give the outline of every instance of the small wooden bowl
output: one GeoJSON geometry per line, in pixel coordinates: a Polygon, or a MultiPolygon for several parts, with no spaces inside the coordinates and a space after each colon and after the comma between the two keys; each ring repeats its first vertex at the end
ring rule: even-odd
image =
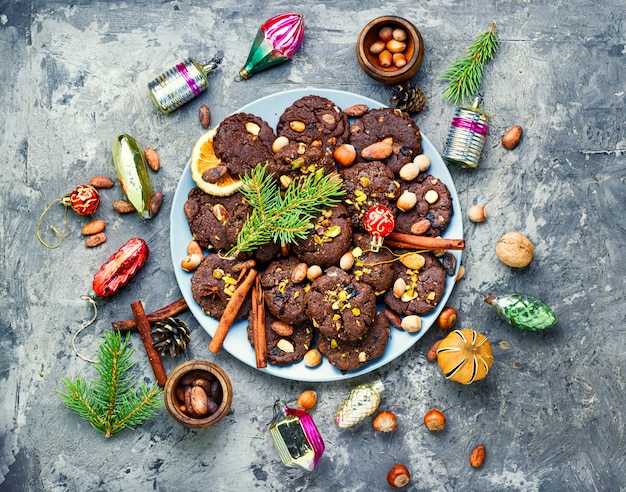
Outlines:
{"type": "Polygon", "coordinates": [[[228,412],[232,402],[233,394],[231,382],[226,373],[217,365],[208,361],[200,360],[193,360],[181,364],[174,369],[168,377],[164,390],[164,399],[166,408],[170,414],[176,421],[185,426],[191,428],[205,428],[214,425],[222,419],[228,412]],[[177,396],[176,389],[184,379],[189,377],[194,378],[210,379],[218,381],[221,386],[222,392],[222,399],[216,411],[212,414],[202,417],[193,417],[181,410],[185,403],[177,396]]]}
{"type": "Polygon", "coordinates": [[[424,43],[420,32],[412,23],[402,17],[392,16],[383,16],[370,21],[361,31],[356,44],[356,53],[359,64],[366,74],[378,81],[388,84],[395,84],[411,78],[421,66],[424,54],[424,43]],[[378,54],[373,54],[369,51],[372,44],[379,40],[379,30],[386,26],[403,29],[407,33],[406,46],[404,52],[407,62],[403,67],[397,68],[393,64],[389,67],[384,67],[380,65],[378,54]]]}

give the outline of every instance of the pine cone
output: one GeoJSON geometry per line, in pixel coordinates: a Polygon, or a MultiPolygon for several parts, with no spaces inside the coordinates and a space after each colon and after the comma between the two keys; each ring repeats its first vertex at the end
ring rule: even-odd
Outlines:
{"type": "Polygon", "coordinates": [[[401,84],[394,85],[390,91],[391,99],[391,104],[398,109],[410,114],[419,112],[424,109],[426,101],[426,97],[417,85],[413,85],[408,80],[401,84]]]}
{"type": "Polygon", "coordinates": [[[190,340],[190,331],[187,323],[178,318],[168,317],[166,320],[155,323],[153,328],[152,335],[154,340],[153,347],[158,350],[162,356],[169,355],[176,357],[184,353],[190,340]]]}

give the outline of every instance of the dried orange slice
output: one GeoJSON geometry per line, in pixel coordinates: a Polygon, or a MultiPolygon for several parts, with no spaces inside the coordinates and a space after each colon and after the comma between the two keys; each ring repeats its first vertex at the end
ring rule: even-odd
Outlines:
{"type": "Polygon", "coordinates": [[[208,194],[216,196],[228,196],[234,194],[243,184],[239,178],[234,177],[227,173],[216,182],[212,183],[205,181],[202,176],[207,170],[221,165],[221,160],[215,155],[213,145],[213,138],[216,132],[214,128],[201,135],[194,145],[191,156],[190,163],[192,178],[198,187],[208,194]]]}

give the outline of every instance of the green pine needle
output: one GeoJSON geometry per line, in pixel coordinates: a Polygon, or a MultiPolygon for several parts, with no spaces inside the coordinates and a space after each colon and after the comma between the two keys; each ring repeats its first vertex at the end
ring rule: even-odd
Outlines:
{"type": "Polygon", "coordinates": [[[345,193],[342,180],[336,175],[325,175],[322,169],[310,174],[304,175],[293,181],[281,196],[277,180],[270,174],[266,174],[268,165],[258,165],[242,178],[244,184],[240,191],[253,209],[238,236],[238,244],[229,251],[227,255],[236,255],[242,252],[251,251],[271,242],[282,244],[292,244],[307,237],[313,225],[312,221],[320,211],[338,202],[340,197],[345,193]]]}
{"type": "Polygon", "coordinates": [[[499,46],[499,38],[495,32],[496,24],[494,20],[489,30],[478,35],[468,49],[465,58],[455,61],[439,79],[449,81],[449,85],[443,93],[442,98],[457,105],[474,97],[479,91],[482,81],[485,64],[492,59],[499,46]]]}
{"type": "Polygon", "coordinates": [[[90,423],[94,429],[108,437],[128,427],[132,428],[155,415],[155,411],[163,406],[162,389],[155,386],[149,387],[143,382],[136,388],[133,380],[128,374],[134,363],[129,360],[135,350],[129,346],[130,332],[122,343],[121,333],[115,330],[105,335],[105,342],[99,346],[98,362],[94,363],[100,378],[89,382],[79,376],[73,381],[67,377],[63,381],[67,392],[59,392],[59,396],[68,408],[90,423]]]}

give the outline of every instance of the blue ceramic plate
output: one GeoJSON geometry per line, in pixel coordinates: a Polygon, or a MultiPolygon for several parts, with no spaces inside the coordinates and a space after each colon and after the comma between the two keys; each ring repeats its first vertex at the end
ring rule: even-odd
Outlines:
{"type": "MultiPolygon", "coordinates": [[[[421,330],[416,333],[409,333],[392,328],[389,342],[382,356],[360,369],[343,373],[331,365],[325,357],[322,364],[314,368],[307,368],[302,362],[283,367],[269,365],[260,371],[279,377],[291,380],[317,382],[344,380],[368,373],[392,361],[414,346],[436,320],[438,315],[445,305],[455,285],[455,276],[448,276],[445,293],[436,310],[423,317],[421,330]]],[[[187,245],[192,238],[184,212],[184,207],[188,193],[195,185],[192,179],[188,163],[176,189],[172,207],[170,221],[170,242],[172,259],[178,285],[192,313],[204,330],[212,337],[219,321],[205,314],[193,298],[190,287],[192,274],[185,272],[180,266],[181,260],[187,256],[187,245]]],[[[254,114],[261,117],[275,129],[279,118],[286,108],[299,98],[312,94],[321,96],[331,100],[341,108],[346,108],[355,104],[365,104],[371,109],[386,106],[379,102],[356,94],[335,90],[309,88],[282,92],[259,99],[241,108],[237,111],[254,114]]],[[[423,152],[431,159],[430,173],[439,178],[447,185],[453,199],[454,213],[443,237],[456,238],[463,238],[462,214],[457,193],[450,174],[440,155],[428,139],[422,135],[423,152]]],[[[232,325],[222,348],[242,362],[256,369],[256,360],[254,351],[247,338],[247,321],[243,320],[232,325]]],[[[453,251],[457,261],[457,270],[461,262],[461,251],[453,251]]]]}

